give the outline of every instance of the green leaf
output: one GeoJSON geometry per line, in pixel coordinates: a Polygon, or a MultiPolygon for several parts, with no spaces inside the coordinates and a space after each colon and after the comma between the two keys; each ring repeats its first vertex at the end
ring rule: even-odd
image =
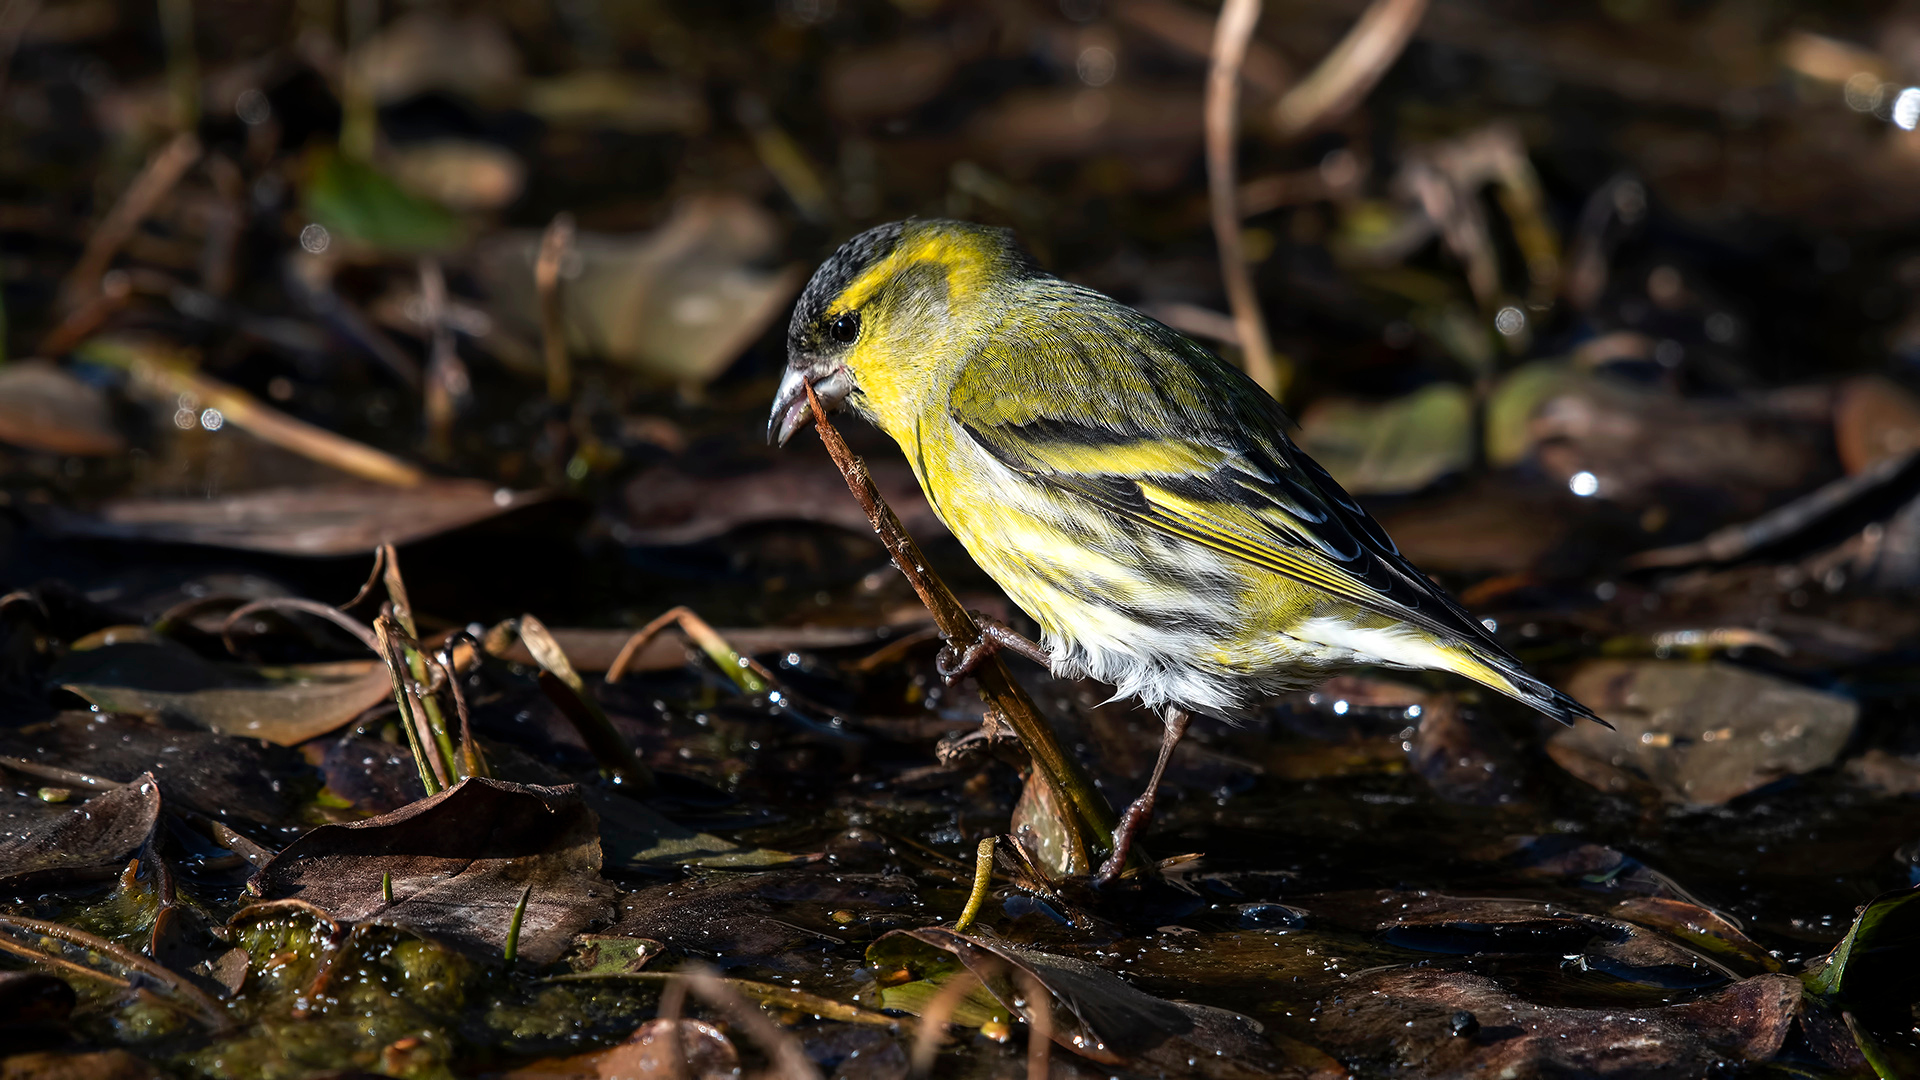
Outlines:
{"type": "MultiPolygon", "coordinates": [[[[1011,1025],[1011,1015],[987,988],[976,980],[972,989],[957,1002],[949,1016],[949,1022],[977,1029],[988,1023],[1011,1025]]],[[[938,980],[918,980],[883,988],[880,993],[883,1008],[920,1016],[925,1014],[933,1000],[953,977],[973,977],[958,972],[938,980]]]]}
{"type": "Polygon", "coordinates": [[[326,228],[333,239],[394,253],[425,253],[449,250],[464,243],[465,231],[460,219],[442,205],[409,192],[375,166],[324,147],[308,153],[303,194],[305,213],[316,223],[326,228]]]}
{"type": "Polygon", "coordinates": [[[582,788],[581,795],[599,817],[607,865],[631,869],[660,869],[691,866],[731,870],[759,870],[805,862],[807,857],[782,851],[740,845],[708,833],[681,826],[629,797],[595,788],[582,788]]]}
{"type": "Polygon", "coordinates": [[[1542,403],[1585,377],[1564,360],[1548,360],[1525,364],[1508,373],[1491,393],[1486,405],[1484,427],[1485,450],[1488,463],[1497,468],[1506,468],[1518,464],[1532,451],[1533,438],[1528,426],[1542,403]]]}
{"type": "Polygon", "coordinates": [[[1920,1075],[1920,1048],[1912,1037],[1911,1002],[1920,991],[1920,887],[1879,895],[1862,910],[1835,949],[1801,976],[1808,993],[1839,1010],[1860,1051],[1880,1077],[1892,1080],[1920,1075]]]}
{"type": "Polygon", "coordinates": [[[282,666],[216,664],[165,638],[118,640],[87,649],[76,649],[56,663],[50,675],[54,682],[106,712],[180,719],[231,735],[260,738],[289,747],[338,728],[386,697],[391,687],[384,666],[374,661],[342,661],[282,666]]]}
{"type": "Polygon", "coordinates": [[[1474,454],[1473,403],[1471,392],[1456,384],[1436,383],[1399,398],[1380,403],[1325,397],[1301,417],[1300,444],[1349,491],[1364,494],[1399,494],[1421,490],[1443,476],[1469,468],[1474,454]]]}
{"type": "Polygon", "coordinates": [[[662,943],[653,939],[606,935],[582,935],[575,940],[576,950],[568,959],[575,974],[586,976],[606,976],[630,974],[639,971],[666,949],[662,943]]]}
{"type": "Polygon", "coordinates": [[[1846,999],[1864,983],[1860,970],[1863,965],[1876,966],[1875,961],[1892,961],[1894,950],[1920,950],[1920,907],[1914,906],[1920,899],[1920,887],[1884,894],[1871,901],[1859,914],[1843,939],[1825,959],[1801,977],[1811,994],[1825,998],[1846,999]]]}

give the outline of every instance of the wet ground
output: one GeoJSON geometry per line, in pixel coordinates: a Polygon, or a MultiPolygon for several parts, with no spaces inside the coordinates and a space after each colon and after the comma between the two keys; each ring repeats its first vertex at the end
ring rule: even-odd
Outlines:
{"type": "MultiPolygon", "coordinates": [[[[1178,752],[1136,870],[1096,890],[1081,818],[971,680],[943,685],[934,624],[811,432],[777,453],[762,443],[792,298],[812,266],[858,228],[916,213],[1012,225],[1041,260],[1245,361],[1247,316],[1228,303],[1201,145],[1215,7],[1168,0],[959,3],[301,5],[13,0],[0,6],[0,267],[6,315],[0,414],[0,1074],[11,1076],[1144,1076],[1917,1076],[1920,633],[1920,233],[1911,192],[1920,173],[1920,21],[1901,5],[1381,3],[1368,34],[1411,28],[1369,68],[1336,49],[1363,4],[1269,5],[1243,60],[1236,234],[1301,442],[1523,659],[1615,725],[1563,728],[1443,677],[1368,671],[1283,699],[1240,728],[1201,721],[1178,752]],[[631,633],[681,605],[691,616],[620,656],[631,633]],[[955,931],[993,837],[984,905],[955,931]]],[[[1014,658],[1008,665],[1066,751],[1116,808],[1140,791],[1160,729],[1153,717],[1014,658]]],[[[960,603],[1032,630],[933,517],[895,449],[851,419],[843,432],[960,603]]]]}

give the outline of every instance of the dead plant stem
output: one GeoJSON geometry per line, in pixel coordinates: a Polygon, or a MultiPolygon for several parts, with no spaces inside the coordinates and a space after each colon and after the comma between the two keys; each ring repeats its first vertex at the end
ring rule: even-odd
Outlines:
{"type": "MultiPolygon", "coordinates": [[[[1012,725],[1044,780],[1075,812],[1062,818],[1077,845],[1088,848],[1086,833],[1091,832],[1099,845],[1111,850],[1117,816],[1077,761],[1068,754],[1041,713],[998,656],[992,654],[975,668],[973,676],[984,699],[1012,725]]],[[[932,615],[948,643],[962,651],[982,640],[977,624],[948,587],[931,569],[918,547],[880,495],[862,460],[853,454],[835,428],[809,384],[807,391],[818,432],[830,455],[894,562],[932,615]]]]}
{"type": "Polygon", "coordinates": [[[1261,0],[1226,0],[1216,26],[1205,103],[1205,142],[1212,224],[1220,259],[1222,278],[1235,324],[1244,367],[1250,377],[1276,399],[1284,395],[1291,380],[1291,367],[1273,353],[1248,264],[1242,236],[1235,165],[1240,97],[1240,76],[1249,41],[1261,13],[1261,0]]]}

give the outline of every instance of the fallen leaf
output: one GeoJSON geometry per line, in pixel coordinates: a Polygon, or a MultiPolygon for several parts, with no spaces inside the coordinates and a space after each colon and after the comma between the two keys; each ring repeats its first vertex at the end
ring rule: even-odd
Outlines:
{"type": "Polygon", "coordinates": [[[1612,909],[1613,917],[1657,930],[1697,951],[1728,964],[1744,968],[1748,975],[1779,971],[1781,966],[1777,959],[1745,935],[1739,926],[1720,912],[1672,897],[1642,896],[1623,900],[1612,909]]]}
{"type": "Polygon", "coordinates": [[[1912,961],[1916,949],[1920,949],[1920,886],[1881,894],[1862,908],[1841,941],[1826,957],[1815,963],[1803,978],[1810,992],[1845,1002],[1867,1004],[1876,996],[1894,990],[1884,981],[1911,982],[1914,969],[1912,961]]]}
{"type": "Polygon", "coordinates": [[[1507,734],[1477,710],[1464,709],[1452,694],[1433,694],[1422,707],[1408,753],[1414,770],[1426,779],[1436,794],[1445,801],[1470,805],[1501,805],[1517,799],[1525,778],[1524,767],[1507,734]]]}
{"type": "Polygon", "coordinates": [[[1380,403],[1333,398],[1319,399],[1301,418],[1298,442],[1349,491],[1358,494],[1403,494],[1426,488],[1442,477],[1465,470],[1474,458],[1474,403],[1469,390],[1456,384],[1436,383],[1397,399],[1380,403]]]}
{"type": "Polygon", "coordinates": [[[125,447],[124,439],[114,426],[106,398],[99,390],[49,361],[27,358],[0,366],[0,441],[27,449],[81,456],[118,455],[125,447]]]}
{"type": "MultiPolygon", "coordinates": [[[[792,627],[742,627],[717,629],[718,634],[745,656],[798,650],[833,649],[875,644],[904,631],[887,628],[821,626],[792,627]]],[[[608,670],[632,635],[629,629],[549,628],[549,634],[570,660],[576,672],[599,673],[608,670]]],[[[627,671],[654,671],[679,669],[688,663],[690,644],[676,632],[659,635],[629,662],[627,671]]],[[[536,662],[524,644],[515,636],[511,645],[494,655],[509,662],[532,666],[536,662]]]]}
{"type": "Polygon", "coordinates": [[[1042,777],[1032,773],[1024,782],[1020,799],[1014,807],[1008,828],[1010,836],[1027,850],[1038,865],[1056,881],[1090,873],[1094,868],[1091,857],[1071,815],[1071,808],[1062,804],[1051,785],[1042,777]]]}
{"type": "Polygon", "coordinates": [[[325,228],[333,240],[389,253],[416,254],[449,251],[465,241],[465,226],[444,205],[412,193],[374,165],[329,148],[315,148],[307,156],[302,194],[304,210],[309,219],[325,228]]]}
{"type": "Polygon", "coordinates": [[[1012,91],[974,115],[967,133],[980,150],[1013,167],[1033,162],[1088,158],[1103,153],[1131,153],[1136,168],[1151,165],[1147,158],[1156,150],[1185,162],[1203,141],[1201,94],[1189,89],[1139,85],[1111,85],[1099,88],[1086,87],[1012,91]]]}
{"type": "Polygon", "coordinates": [[[806,857],[770,849],[746,846],[679,825],[631,798],[587,787],[579,793],[598,815],[608,864],[621,868],[658,870],[685,867],[731,870],[764,870],[807,861],[806,857]]]}
{"type": "Polygon", "coordinates": [[[714,1027],[701,1021],[658,1018],[641,1025],[626,1042],[607,1051],[598,1063],[597,1076],[603,1080],[623,1080],[628,1077],[653,1076],[688,1076],[701,1080],[730,1080],[741,1073],[738,1054],[727,1037],[714,1027]]]}
{"type": "Polygon", "coordinates": [[[1649,782],[1670,802],[1691,805],[1718,805],[1784,777],[1806,773],[1834,763],[1854,730],[1859,706],[1849,698],[1806,688],[1769,675],[1718,663],[1595,660],[1583,664],[1563,686],[1569,694],[1593,708],[1615,728],[1584,724],[1554,732],[1547,747],[1551,757],[1578,777],[1604,789],[1617,782],[1649,782]]]}
{"type": "Polygon", "coordinates": [[[549,124],[561,127],[601,128],[633,134],[669,132],[696,133],[705,129],[709,118],[705,104],[697,91],[677,82],[616,69],[578,69],[528,83],[523,107],[549,124]]]}
{"type": "Polygon", "coordinates": [[[1844,770],[1849,777],[1861,786],[1884,795],[1897,796],[1920,795],[1920,760],[1907,756],[1894,755],[1881,748],[1874,748],[1846,762],[1844,770]]]}
{"type": "MultiPolygon", "coordinates": [[[[661,229],[640,235],[576,234],[572,255],[561,267],[560,297],[569,347],[578,354],[601,358],[670,381],[698,385],[713,379],[783,312],[801,284],[798,266],[771,271],[757,268],[777,253],[778,223],[768,212],[744,200],[704,196],[684,202],[661,229]]],[[[482,245],[476,268],[504,317],[516,320],[530,337],[540,324],[534,270],[541,234],[523,231],[505,234],[482,245]]]]}
{"type": "Polygon", "coordinates": [[[659,941],[606,934],[585,934],[575,940],[575,951],[568,959],[575,975],[602,976],[629,974],[639,971],[665,951],[666,947],[659,941]]]}
{"type": "Polygon", "coordinates": [[[49,508],[37,518],[56,535],[202,545],[295,556],[330,557],[371,553],[383,544],[404,545],[543,502],[549,496],[539,492],[512,492],[474,481],[444,480],[407,489],[355,484],[262,490],[207,499],[129,498],[109,500],[86,514],[49,508]]]}
{"type": "Polygon", "coordinates": [[[1541,402],[1527,425],[1530,455],[1556,484],[1567,485],[1580,472],[1593,476],[1593,496],[1631,506],[1687,498],[1684,508],[1692,515],[1723,520],[1756,513],[1787,496],[1800,493],[1830,478],[1835,470],[1826,416],[1810,417],[1788,400],[1757,399],[1730,401],[1695,400],[1601,376],[1589,376],[1563,385],[1541,402]]]}
{"type": "Polygon", "coordinates": [[[1625,1078],[1701,1076],[1767,1061],[1778,1052],[1800,1009],[1801,989],[1791,975],[1758,975],[1686,1004],[1648,1008],[1576,1008],[1542,1005],[1522,1000],[1484,976],[1439,970],[1395,968],[1354,974],[1324,999],[1314,1027],[1324,1046],[1353,1064],[1362,1062],[1389,1071],[1435,1078],[1480,1076],[1625,1078]]]}
{"type": "MultiPolygon", "coordinates": [[[[784,458],[769,468],[730,476],[702,476],[666,464],[640,472],[624,488],[628,542],[653,545],[690,544],[727,533],[742,526],[770,522],[806,521],[837,526],[854,532],[871,533],[871,525],[857,502],[846,497],[844,483],[832,470],[821,468],[817,461],[784,458]]],[[[883,460],[868,463],[878,488],[910,533],[925,540],[946,532],[906,464],[883,460]]]]}
{"type": "Polygon", "coordinates": [[[840,941],[850,928],[895,925],[919,914],[920,903],[910,879],[895,875],[857,874],[808,869],[790,869],[750,875],[709,873],[632,892],[622,899],[620,920],[606,933],[654,939],[686,953],[730,966],[753,965],[778,970],[799,970],[817,963],[816,951],[794,947],[840,941]],[[852,913],[854,920],[846,923],[831,917],[834,912],[852,913]]]}
{"type": "Polygon", "coordinates": [[[506,944],[515,908],[525,894],[526,908],[518,939],[518,955],[537,966],[558,959],[576,934],[611,915],[614,890],[600,879],[601,851],[596,818],[572,787],[546,788],[473,777],[440,794],[385,815],[354,823],[323,825],[292,843],[257,873],[253,888],[266,899],[291,898],[315,905],[337,920],[395,926],[477,953],[498,957],[506,944]],[[390,878],[392,903],[383,899],[383,878],[390,878]]]}
{"type": "Polygon", "coordinates": [[[486,211],[502,209],[519,197],[525,185],[526,164],[510,151],[495,144],[463,139],[437,139],[395,147],[383,160],[396,182],[415,194],[455,210],[486,211]]]}
{"type": "Polygon", "coordinates": [[[0,1080],[156,1080],[162,1075],[150,1064],[126,1050],[114,1049],[93,1051],[64,1051],[52,1050],[15,1054],[0,1059],[0,1080]]]}
{"type": "Polygon", "coordinates": [[[328,791],[366,813],[377,814],[396,810],[427,796],[408,746],[359,735],[350,731],[321,743],[310,742],[301,747],[309,761],[319,768],[325,780],[328,791]]]}
{"type": "Polygon", "coordinates": [[[1582,969],[1599,971],[1622,980],[1666,988],[1699,988],[1733,981],[1724,966],[1646,928],[1627,921],[1584,913],[1537,901],[1381,890],[1300,898],[1298,902],[1323,923],[1379,934],[1385,944],[1418,951],[1468,956],[1505,955],[1541,955],[1560,961],[1576,959],[1582,969]]]}
{"type": "MultiPolygon", "coordinates": [[[[980,981],[1000,1015],[1015,1016],[1031,1024],[1035,1006],[1019,986],[1013,972],[1022,970],[1052,995],[1050,1022],[1053,1041],[1065,1050],[1105,1065],[1173,1071],[1183,1075],[1232,1078],[1277,1075],[1280,1052],[1263,1037],[1261,1025],[1242,1015],[1201,1005],[1166,1001],[1140,991],[1112,973],[1077,959],[1019,948],[937,927],[889,933],[868,948],[868,965],[885,972],[903,968],[920,981],[939,982],[956,976],[962,967],[980,981]]],[[[904,1003],[906,998],[890,997],[887,1004],[904,1003]]]]}
{"type": "Polygon", "coordinates": [[[1836,388],[1833,421],[1835,442],[1843,466],[1849,475],[1857,475],[1885,459],[1902,456],[1920,448],[1920,399],[1895,382],[1882,376],[1868,375],[1847,379],[1836,388]]]}
{"type": "Polygon", "coordinates": [[[1376,517],[1409,560],[1428,571],[1473,574],[1514,574],[1538,567],[1578,525],[1578,520],[1537,490],[1514,483],[1509,476],[1488,476],[1380,508],[1376,517]]]}
{"type": "Polygon", "coordinates": [[[685,1078],[692,1080],[736,1080],[741,1074],[737,1051],[722,1031],[700,1020],[660,1018],[643,1023],[628,1039],[616,1046],[563,1058],[543,1059],[499,1075],[500,1080],[639,1080],[646,1077],[685,1078]],[[671,1055],[676,1048],[681,1056],[678,1065],[671,1055]]]}
{"type": "Polygon", "coordinates": [[[158,782],[166,806],[190,810],[221,823],[255,832],[284,829],[304,791],[303,763],[298,753],[257,739],[233,737],[213,732],[172,729],[130,717],[87,712],[65,712],[48,722],[27,728],[0,728],[0,753],[46,765],[66,768],[127,784],[150,772],[158,782]]]}
{"type": "Polygon", "coordinates": [[[42,827],[0,841],[0,888],[12,889],[33,885],[55,885],[110,876],[122,870],[130,857],[150,844],[159,818],[161,802],[160,787],[149,772],[121,788],[98,794],[42,827]]]}
{"type": "Polygon", "coordinates": [[[900,115],[911,111],[935,97],[952,77],[957,67],[956,51],[950,38],[902,38],[858,52],[844,52],[830,59],[823,74],[825,105],[837,117],[856,121],[900,115]]]}
{"type": "Polygon", "coordinates": [[[392,686],[385,666],[376,661],[345,661],[276,667],[216,664],[175,643],[159,641],[115,643],[67,654],[48,675],[57,684],[107,712],[184,720],[230,735],[257,737],[285,746],[293,746],[338,728],[388,697],[392,686]]]}
{"type": "Polygon", "coordinates": [[[1486,405],[1483,436],[1488,464],[1503,469],[1520,464],[1532,450],[1535,439],[1531,424],[1540,407],[1554,396],[1588,377],[1564,360],[1541,360],[1520,365],[1501,377],[1489,395],[1486,405]]]}
{"type": "Polygon", "coordinates": [[[512,99],[522,76],[522,60],[511,36],[495,17],[477,12],[457,19],[431,9],[400,14],[357,48],[351,61],[377,103],[390,103],[439,89],[484,103],[500,104],[512,99]]]}

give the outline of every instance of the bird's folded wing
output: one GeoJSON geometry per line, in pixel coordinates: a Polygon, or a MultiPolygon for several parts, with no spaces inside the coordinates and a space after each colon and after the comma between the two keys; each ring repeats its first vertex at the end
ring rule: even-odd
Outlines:
{"type": "Polygon", "coordinates": [[[1485,643],[1485,631],[1404,559],[1362,510],[1330,498],[1287,450],[1223,446],[1208,438],[1124,433],[1116,428],[1053,420],[1043,424],[977,425],[955,416],[956,422],[982,449],[1005,466],[1060,493],[1086,500],[1117,516],[1215,550],[1341,598],[1361,608],[1413,624],[1453,639],[1485,643]]]}
{"type": "Polygon", "coordinates": [[[1117,516],[1235,557],[1377,612],[1504,657],[1505,653],[1482,626],[1407,561],[1379,526],[1326,472],[1289,443],[1279,405],[1235,367],[1156,321],[1079,287],[1052,281],[1036,284],[1037,293],[969,358],[949,397],[950,418],[986,452],[1007,467],[1068,496],[1086,500],[1117,516]]]}

